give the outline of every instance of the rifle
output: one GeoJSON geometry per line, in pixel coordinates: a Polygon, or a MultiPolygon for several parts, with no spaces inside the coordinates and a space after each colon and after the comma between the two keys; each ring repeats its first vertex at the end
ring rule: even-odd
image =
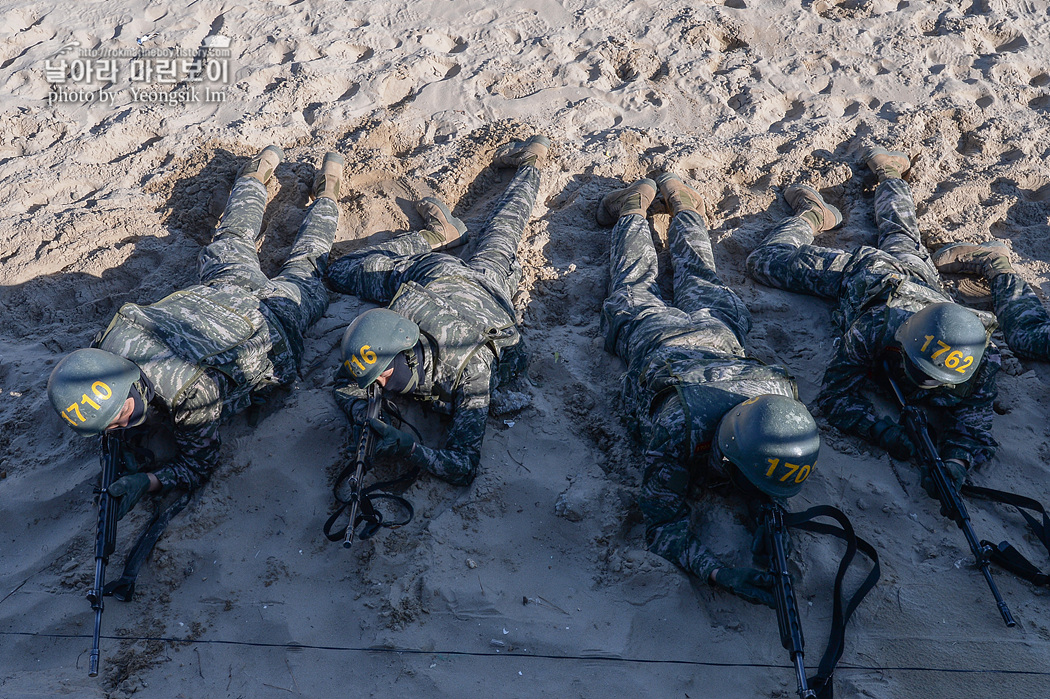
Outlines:
{"type": "MultiPolygon", "coordinates": [[[[368,387],[368,404],[365,422],[361,428],[361,434],[355,457],[355,474],[347,481],[350,489],[349,510],[349,523],[346,529],[343,541],[343,548],[350,548],[353,542],[362,501],[361,485],[367,467],[372,459],[375,443],[375,433],[370,424],[371,418],[379,419],[382,401],[379,387],[374,383],[368,387]]],[[[378,525],[378,518],[367,496],[364,500],[366,512],[360,516],[362,521],[369,521],[369,526],[378,525]]]]}
{"type": "Polygon", "coordinates": [[[979,542],[974,531],[966,508],[953,482],[948,476],[946,468],[929,433],[928,420],[926,414],[914,405],[909,405],[891,372],[889,362],[885,361],[883,366],[885,375],[900,407],[902,421],[907,432],[918,449],[936,488],[937,498],[941,504],[941,514],[953,520],[963,532],[972,553],[994,597],[1002,617],[1007,627],[1012,627],[1016,624],[990,573],[989,559],[993,546],[979,542]]]}
{"type": "Polygon", "coordinates": [[[790,653],[795,670],[798,696],[802,699],[816,699],[817,693],[809,687],[804,664],[804,639],[792,579],[788,570],[785,539],[786,533],[783,508],[774,503],[763,507],[763,523],[766,551],[769,556],[769,571],[774,579],[774,593],[779,631],[783,647],[790,653]]]}
{"type": "Polygon", "coordinates": [[[100,456],[102,470],[100,487],[97,491],[98,495],[98,518],[95,551],[95,575],[94,584],[87,594],[87,599],[95,613],[92,650],[90,656],[89,677],[97,677],[99,664],[101,623],[104,604],[105,570],[109,557],[115,550],[117,517],[117,503],[107,491],[117,478],[118,470],[122,462],[121,454],[122,446],[119,437],[105,432],[101,435],[100,456]]]}

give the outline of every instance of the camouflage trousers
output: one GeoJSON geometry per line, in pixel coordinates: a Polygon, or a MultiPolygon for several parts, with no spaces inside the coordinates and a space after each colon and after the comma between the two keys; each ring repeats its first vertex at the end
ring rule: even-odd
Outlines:
{"type": "Polygon", "coordinates": [[[694,211],[682,211],[673,218],[668,234],[670,251],[673,261],[673,296],[671,304],[664,302],[657,284],[657,256],[646,219],[639,215],[621,216],[612,232],[611,251],[611,275],[609,293],[602,310],[601,327],[606,339],[606,348],[620,357],[630,366],[662,345],[673,344],[709,348],[729,354],[742,355],[745,338],[751,328],[751,317],[747,308],[735,293],[723,284],[717,275],[710,239],[702,217],[694,211]]]}
{"type": "Polygon", "coordinates": [[[328,305],[328,293],[323,283],[323,275],[333,242],[339,215],[338,203],[328,198],[318,198],[310,207],[298,231],[287,261],[272,280],[261,271],[256,245],[260,233],[267,196],[266,186],[251,177],[240,177],[236,181],[212,241],[199,255],[198,266],[201,283],[210,286],[239,288],[259,298],[280,322],[297,362],[302,357],[304,332],[322,316],[328,305]]]}
{"type": "Polygon", "coordinates": [[[403,283],[411,280],[424,285],[435,278],[467,275],[476,280],[513,316],[513,297],[521,280],[522,270],[517,254],[517,248],[531,215],[538,192],[541,172],[533,166],[522,166],[515,174],[497,205],[486,227],[473,243],[473,252],[466,261],[449,254],[432,252],[430,245],[418,230],[405,232],[381,243],[371,245],[342,257],[331,264],[326,274],[330,287],[337,291],[352,294],[376,303],[388,303],[403,283]]]}
{"type": "Polygon", "coordinates": [[[1008,344],[1018,355],[1042,361],[1050,361],[1050,315],[1033,290],[1019,275],[1010,272],[997,274],[991,281],[991,286],[995,312],[1008,344]]]}
{"type": "MultiPolygon", "coordinates": [[[[784,220],[769,233],[763,242],[747,259],[748,272],[754,278],[765,285],[827,298],[840,298],[847,290],[850,274],[869,272],[882,275],[882,270],[858,270],[850,265],[855,253],[812,245],[814,234],[809,224],[802,217],[794,216],[784,220]]],[[[877,247],[897,260],[905,271],[935,289],[942,289],[941,279],[919,234],[914,204],[909,186],[902,179],[888,179],[879,184],[874,197],[875,218],[879,232],[877,247]]]]}
{"type": "Polygon", "coordinates": [[[673,267],[673,299],[668,305],[657,287],[657,255],[645,217],[633,214],[621,217],[613,229],[611,245],[611,278],[608,298],[604,301],[601,323],[607,346],[629,365],[623,394],[635,395],[634,405],[625,405],[625,409],[637,411],[647,461],[638,503],[645,519],[648,549],[705,581],[710,571],[722,564],[702,542],[690,528],[688,498],[691,481],[709,475],[693,473],[695,468],[706,468],[706,460],[697,465],[692,454],[684,454],[689,426],[680,398],[672,393],[650,417],[650,394],[632,384],[648,383],[638,367],[663,365],[652,357],[681,348],[704,348],[743,357],[745,339],[751,327],[751,316],[741,299],[718,278],[709,234],[700,214],[686,210],[674,216],[668,234],[673,267]]]}

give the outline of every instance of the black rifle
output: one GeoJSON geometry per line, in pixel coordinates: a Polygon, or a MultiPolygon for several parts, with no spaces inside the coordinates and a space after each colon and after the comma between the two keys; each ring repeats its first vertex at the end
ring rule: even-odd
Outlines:
{"type": "Polygon", "coordinates": [[[801,699],[816,699],[817,693],[809,687],[804,664],[804,639],[792,579],[787,567],[786,542],[786,528],[783,508],[776,504],[770,504],[763,508],[763,525],[765,540],[765,549],[769,557],[769,570],[774,579],[774,593],[779,631],[783,648],[789,651],[795,669],[798,695],[801,699]]]}
{"type": "Polygon", "coordinates": [[[117,478],[118,471],[122,462],[121,454],[122,446],[119,437],[104,432],[101,436],[100,458],[102,471],[100,487],[98,491],[98,519],[95,550],[95,574],[94,585],[86,596],[95,614],[93,641],[90,659],[89,676],[97,677],[99,664],[101,623],[104,606],[105,570],[109,557],[115,549],[118,502],[107,492],[117,478]]]}
{"type": "Polygon", "coordinates": [[[914,405],[909,405],[893,376],[889,362],[884,362],[884,373],[900,407],[902,422],[908,434],[916,446],[934,484],[943,515],[953,520],[963,532],[972,553],[994,597],[999,610],[1008,628],[1016,624],[990,573],[989,558],[993,547],[987,544],[982,545],[974,531],[966,508],[931,438],[926,414],[914,405]]]}
{"type": "Polygon", "coordinates": [[[365,502],[364,513],[360,515],[362,521],[369,521],[369,527],[378,525],[380,520],[367,497],[362,500],[361,485],[367,468],[372,459],[375,445],[375,433],[370,423],[372,419],[379,419],[382,403],[379,387],[374,383],[368,387],[368,403],[365,421],[361,428],[361,433],[355,457],[355,472],[348,482],[350,490],[349,505],[349,522],[343,540],[343,548],[350,548],[353,542],[362,502],[365,502]]]}

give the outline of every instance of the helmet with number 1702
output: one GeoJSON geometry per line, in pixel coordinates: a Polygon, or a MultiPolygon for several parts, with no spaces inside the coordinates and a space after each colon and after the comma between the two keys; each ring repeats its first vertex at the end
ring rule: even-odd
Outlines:
{"type": "Polygon", "coordinates": [[[419,327],[413,322],[390,310],[377,308],[366,311],[353,320],[344,332],[341,344],[341,352],[343,365],[355,379],[359,387],[364,388],[374,382],[392,363],[398,354],[415,346],[420,336],[419,327]]]}
{"type": "Polygon", "coordinates": [[[753,397],[735,406],[720,421],[716,435],[717,449],[757,490],[772,497],[787,498],[797,494],[815,466],[820,448],[820,438],[816,423],[804,404],[787,396],[769,394],[753,397]]]}
{"type": "Polygon", "coordinates": [[[964,383],[973,375],[981,361],[988,341],[988,334],[983,323],[973,312],[955,303],[946,302],[928,305],[915,313],[899,326],[894,335],[895,340],[900,344],[905,356],[905,371],[917,385],[928,388],[927,383],[952,385],[964,383]],[[914,376],[916,368],[920,376],[914,376]]]}
{"type": "Polygon", "coordinates": [[[128,359],[107,351],[91,348],[74,351],[61,360],[52,371],[47,384],[47,393],[53,408],[75,431],[83,436],[99,435],[117,418],[135,383],[142,376],[139,367],[128,359]]]}

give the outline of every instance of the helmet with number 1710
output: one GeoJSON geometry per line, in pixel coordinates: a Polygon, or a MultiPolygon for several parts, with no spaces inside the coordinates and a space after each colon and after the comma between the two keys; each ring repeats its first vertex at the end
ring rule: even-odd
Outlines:
{"type": "Polygon", "coordinates": [[[415,346],[420,336],[419,327],[413,322],[390,310],[377,308],[366,311],[353,320],[344,332],[341,344],[341,350],[343,365],[355,379],[359,387],[364,388],[374,382],[392,363],[398,354],[415,346]]]}
{"type": "Polygon", "coordinates": [[[100,435],[119,415],[133,385],[142,376],[139,367],[125,358],[113,353],[99,349],[87,348],[74,351],[61,360],[52,371],[47,384],[47,393],[53,408],[75,431],[83,436],[100,435]]]}
{"type": "Polygon", "coordinates": [[[735,406],[720,421],[716,436],[717,446],[722,455],[756,488],[767,495],[778,498],[788,498],[798,493],[815,466],[820,446],[820,438],[816,423],[804,404],[790,397],[770,394],[753,397],[735,406]]]}
{"type": "MultiPolygon", "coordinates": [[[[973,375],[981,361],[988,341],[988,334],[983,323],[973,312],[955,303],[946,302],[929,305],[915,313],[899,326],[894,337],[901,347],[906,358],[905,367],[910,377],[913,372],[909,365],[936,382],[953,385],[965,382],[973,375]]],[[[911,377],[921,386],[923,377],[911,377]]]]}

